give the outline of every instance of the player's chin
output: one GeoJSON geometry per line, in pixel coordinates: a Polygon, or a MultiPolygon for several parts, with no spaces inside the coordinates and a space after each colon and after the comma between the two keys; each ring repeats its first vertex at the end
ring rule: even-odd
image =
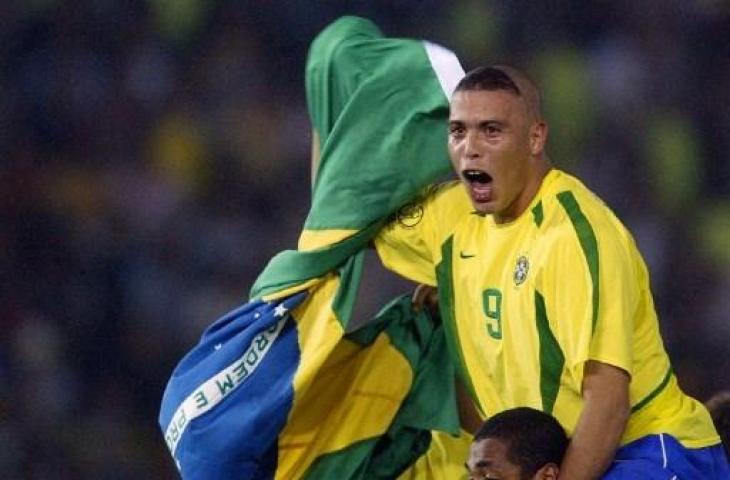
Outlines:
{"type": "Polygon", "coordinates": [[[481,215],[487,215],[495,213],[496,209],[496,205],[492,202],[479,202],[472,199],[472,205],[475,211],[476,212],[481,215]]]}

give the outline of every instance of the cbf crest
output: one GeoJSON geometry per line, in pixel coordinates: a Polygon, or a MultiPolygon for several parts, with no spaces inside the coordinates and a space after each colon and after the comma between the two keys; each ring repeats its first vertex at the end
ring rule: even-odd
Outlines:
{"type": "Polygon", "coordinates": [[[411,203],[413,204],[408,204],[400,208],[397,213],[397,221],[404,227],[409,228],[413,228],[422,220],[424,212],[423,206],[418,203],[411,203]]]}
{"type": "Polygon", "coordinates": [[[518,286],[522,284],[526,280],[530,267],[528,258],[522,254],[517,260],[515,268],[513,277],[515,285],[518,286]]]}

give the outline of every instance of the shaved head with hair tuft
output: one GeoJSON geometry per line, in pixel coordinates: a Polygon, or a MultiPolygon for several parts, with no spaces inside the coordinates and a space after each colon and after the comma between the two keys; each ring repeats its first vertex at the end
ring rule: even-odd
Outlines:
{"type": "Polygon", "coordinates": [[[503,65],[479,67],[467,73],[458,84],[455,91],[477,91],[482,90],[489,91],[502,90],[511,92],[523,99],[529,115],[533,121],[542,121],[540,93],[535,83],[522,71],[514,67],[503,65]]]}

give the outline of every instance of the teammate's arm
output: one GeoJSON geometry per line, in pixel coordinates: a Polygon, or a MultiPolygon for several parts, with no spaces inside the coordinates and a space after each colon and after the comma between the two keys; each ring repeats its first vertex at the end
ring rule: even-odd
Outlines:
{"type": "Polygon", "coordinates": [[[582,392],[585,404],[560,469],[560,480],[580,480],[597,479],[610,465],[626,425],[630,412],[629,395],[628,391],[630,377],[624,370],[605,363],[590,360],[585,364],[582,392]]]}

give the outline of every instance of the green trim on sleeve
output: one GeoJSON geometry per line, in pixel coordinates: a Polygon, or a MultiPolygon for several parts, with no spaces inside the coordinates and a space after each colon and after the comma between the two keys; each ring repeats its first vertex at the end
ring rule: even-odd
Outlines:
{"type": "Polygon", "coordinates": [[[558,342],[550,328],[545,305],[544,297],[537,291],[535,291],[535,299],[536,323],[539,341],[540,377],[540,390],[544,412],[552,413],[553,409],[560,387],[560,380],[565,363],[565,358],[558,342]]]}
{"type": "Polygon", "coordinates": [[[660,393],[661,393],[669,382],[671,378],[672,374],[672,368],[670,367],[665,375],[663,379],[657,387],[645,397],[630,409],[632,414],[641,409],[652,400],[660,393]]]}
{"type": "Polygon", "coordinates": [[[590,223],[582,211],[573,193],[569,191],[565,191],[556,195],[559,201],[565,210],[572,223],[577,235],[587,262],[592,282],[592,331],[595,331],[595,327],[598,319],[599,299],[599,256],[596,236],[590,223]]]}

